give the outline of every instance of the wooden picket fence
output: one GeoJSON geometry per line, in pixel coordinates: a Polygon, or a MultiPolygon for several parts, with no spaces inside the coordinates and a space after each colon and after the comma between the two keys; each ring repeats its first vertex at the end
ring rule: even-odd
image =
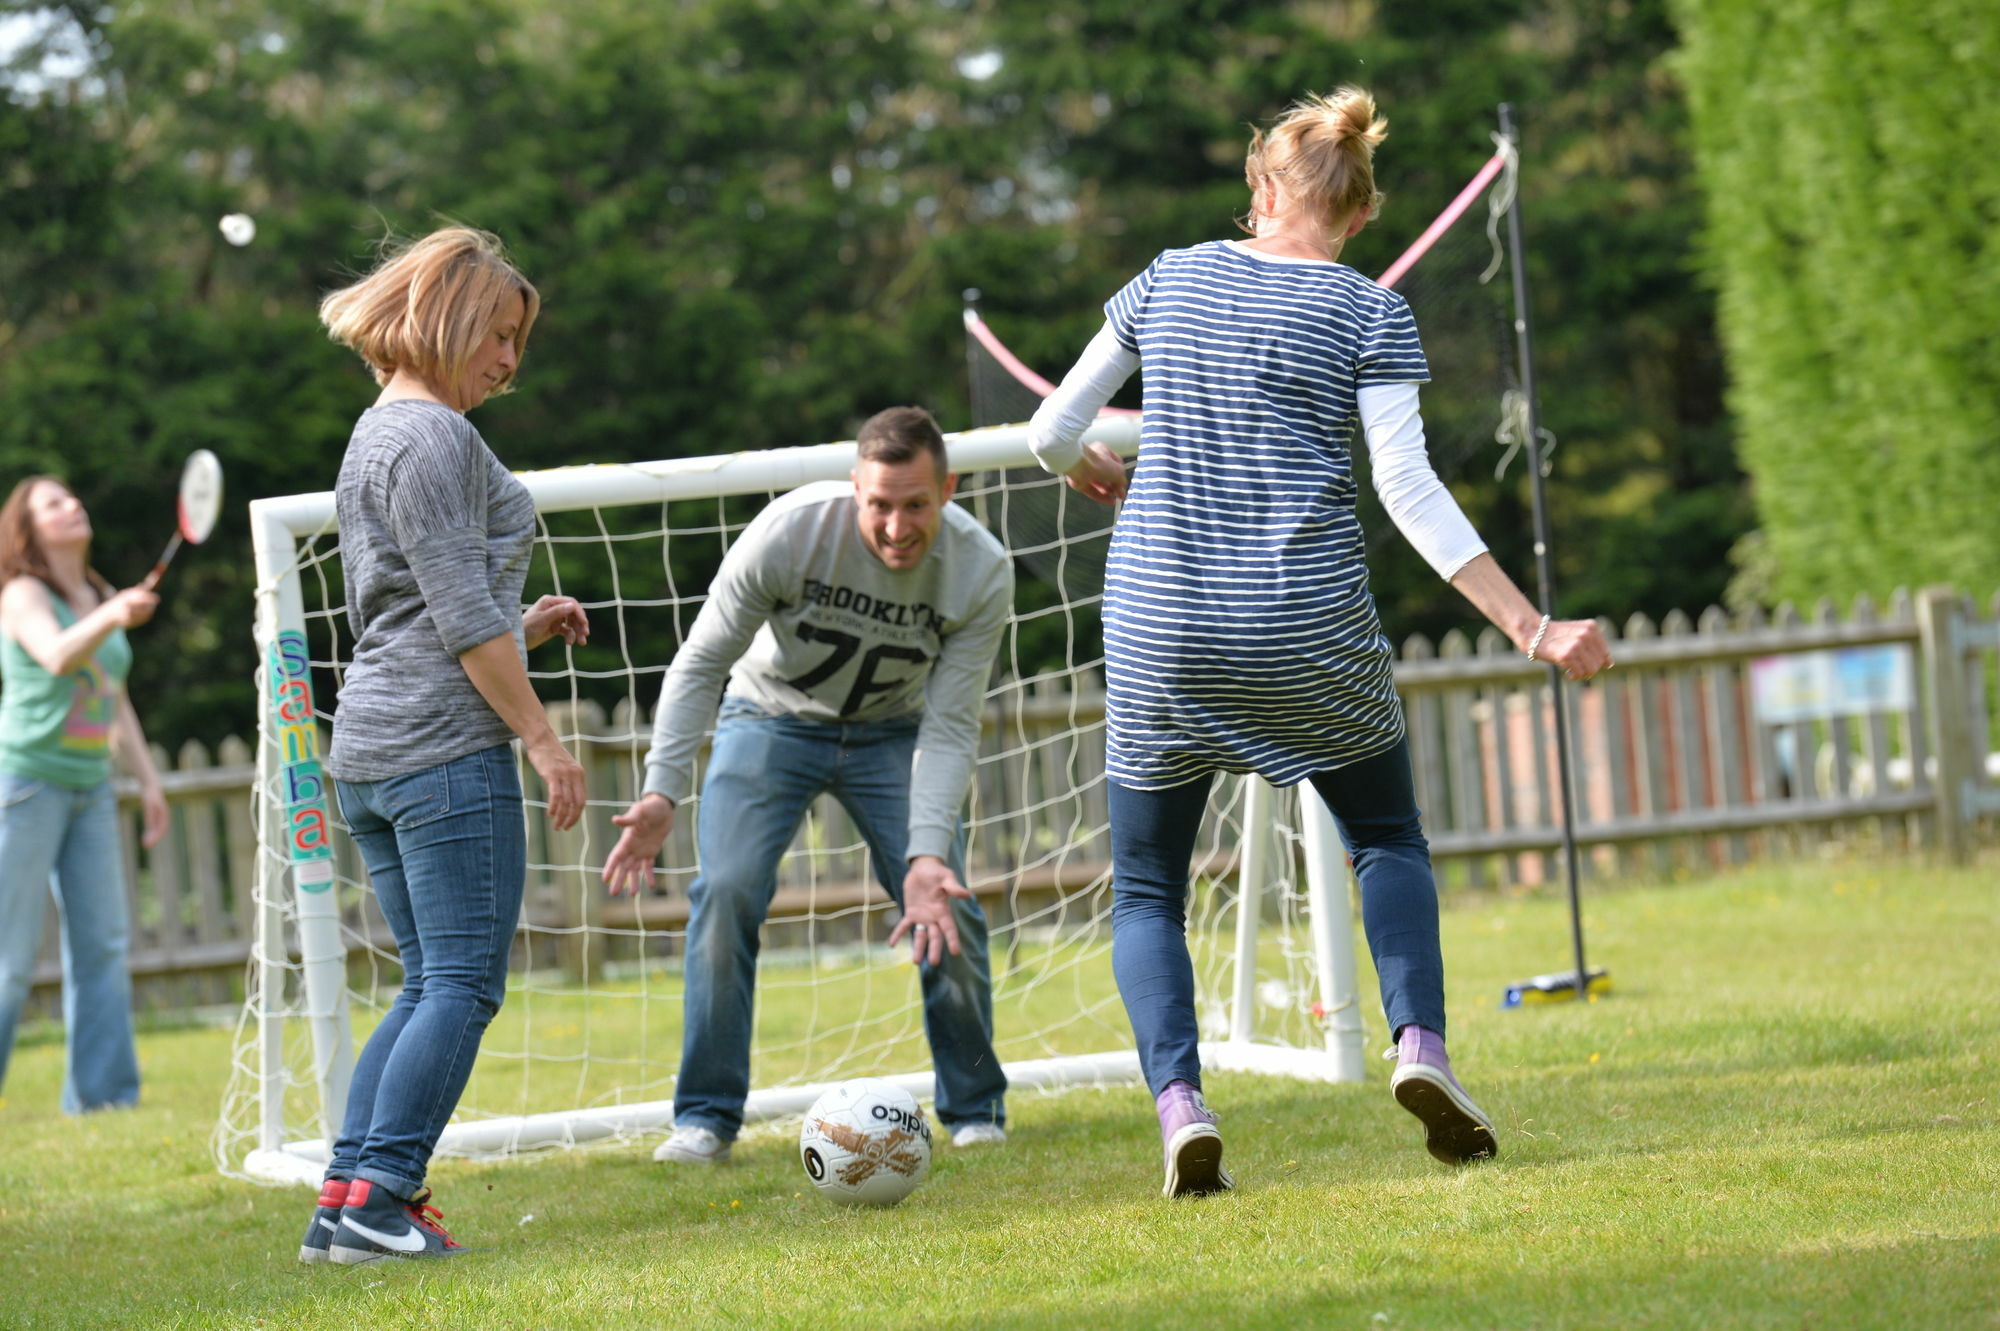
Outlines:
{"type": "MultiPolygon", "coordinates": [[[[1617,667],[1589,686],[1569,689],[1577,829],[1588,874],[1653,878],[1758,858],[1806,854],[1827,843],[1924,848],[1958,860],[1995,835],[2000,815],[2000,743],[1992,704],[2000,679],[2000,595],[1984,605],[1939,588],[1878,607],[1861,598],[1842,617],[1829,602],[1809,612],[1635,616],[1613,634],[1617,667]],[[1888,644],[1909,650],[1919,687],[1907,706],[1863,715],[1762,725],[1754,709],[1750,664],[1761,657],[1888,644]]],[[[1554,711],[1547,674],[1492,632],[1407,641],[1397,666],[1426,826],[1445,883],[1537,883],[1559,873],[1554,711]]],[[[138,848],[136,791],[124,791],[125,861],[133,922],[131,965],[143,1005],[173,1009],[235,999],[250,950],[256,844],[249,796],[257,773],[249,746],[232,736],[210,753],[192,742],[160,766],[173,815],[169,836],[151,851],[138,848]]],[[[1080,676],[1074,689],[1010,685],[995,692],[987,713],[968,874],[977,890],[1009,900],[1101,884],[1109,854],[1102,774],[1102,695],[1080,676]]],[[[628,706],[605,713],[588,704],[552,708],[552,719],[584,758],[593,800],[587,827],[562,835],[530,822],[529,962],[589,968],[590,938],[674,928],[685,919],[687,874],[669,875],[663,894],[607,903],[592,868],[615,840],[609,818],[636,790],[649,725],[628,706]],[[547,939],[549,956],[532,955],[534,937],[547,939]]],[[[837,909],[876,898],[847,815],[829,800],[816,812],[815,845],[835,850],[788,863],[774,915],[837,909]]],[[[52,912],[36,977],[38,1004],[51,1008],[59,973],[52,912]]],[[[1226,828],[1205,851],[1210,872],[1228,874],[1234,859],[1226,828]]],[[[383,945],[386,931],[357,896],[349,924],[383,945]]],[[[691,819],[680,820],[668,861],[692,864],[691,819]]],[[[351,844],[337,838],[342,875],[359,876],[351,844]]]]}

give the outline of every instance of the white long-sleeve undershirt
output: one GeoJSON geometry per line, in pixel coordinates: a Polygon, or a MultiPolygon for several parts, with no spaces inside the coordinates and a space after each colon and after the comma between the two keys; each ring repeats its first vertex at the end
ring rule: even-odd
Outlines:
{"type": "Polygon", "coordinates": [[[1488,548],[1430,464],[1419,406],[1419,386],[1412,382],[1366,385],[1357,390],[1357,404],[1368,448],[1373,487],[1393,522],[1418,553],[1447,581],[1488,548]]]}
{"type": "MultiPolygon", "coordinates": [[[[1415,382],[1366,385],[1357,391],[1357,405],[1369,453],[1373,486],[1395,525],[1442,578],[1448,580],[1487,548],[1429,462],[1415,382]]],[[[1030,424],[1030,447],[1044,470],[1061,476],[1083,457],[1081,437],[1116,391],[1140,365],[1139,355],[1122,345],[1108,323],[1095,336],[1054,393],[1038,408],[1030,424]]]]}
{"type": "Polygon", "coordinates": [[[1138,354],[1123,346],[1108,322],[1101,328],[1057,388],[1036,411],[1030,422],[1030,447],[1041,466],[1050,473],[1061,476],[1082,459],[1084,453],[1081,437],[1119,388],[1141,364],[1138,354]]]}

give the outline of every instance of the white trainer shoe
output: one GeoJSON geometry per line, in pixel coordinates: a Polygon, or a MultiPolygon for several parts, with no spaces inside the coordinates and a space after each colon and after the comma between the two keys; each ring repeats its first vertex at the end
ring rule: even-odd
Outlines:
{"type": "Polygon", "coordinates": [[[957,1148],[1000,1144],[1006,1142],[1006,1133],[1003,1127],[994,1123],[981,1121],[964,1124],[954,1130],[951,1137],[952,1145],[957,1148]]]}
{"type": "Polygon", "coordinates": [[[656,1148],[653,1157],[655,1161],[685,1164],[716,1165],[728,1163],[733,1144],[723,1140],[711,1130],[695,1125],[675,1126],[669,1138],[656,1148]]]}

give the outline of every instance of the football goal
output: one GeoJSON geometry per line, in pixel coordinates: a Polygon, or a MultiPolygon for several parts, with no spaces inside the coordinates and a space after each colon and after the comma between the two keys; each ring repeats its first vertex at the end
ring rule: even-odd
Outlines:
{"type": "MultiPolygon", "coordinates": [[[[563,739],[585,764],[591,803],[571,832],[550,829],[528,768],[529,883],[513,946],[507,994],[439,1154],[490,1157],[593,1142],[639,1142],[668,1130],[680,1046],[685,925],[700,799],[691,799],[662,855],[658,890],[637,899],[607,899],[597,872],[616,837],[610,820],[638,790],[660,682],[728,545],[768,499],[805,482],[846,476],[854,460],[851,442],[638,464],[580,466],[522,475],[539,511],[528,596],[557,591],[583,600],[594,628],[588,646],[545,645],[530,671],[563,739]]],[[[1137,1082],[1137,1060],[1110,970],[1110,862],[1103,773],[1099,555],[1112,517],[1035,469],[1021,425],[975,429],[947,438],[962,502],[1006,542],[1025,572],[987,698],[979,766],[966,808],[968,882],[990,919],[996,1041],[1016,1096],[1064,1086],[1137,1082]]],[[[395,995],[401,972],[320,762],[332,702],[349,652],[333,495],[321,492],[253,503],[260,671],[255,952],[214,1150],[223,1171],[267,1181],[317,1182],[342,1113],[355,1050],[395,995]]],[[[1359,1080],[1363,1040],[1346,861],[1323,804],[1250,777],[1219,780],[1200,837],[1189,916],[1208,1066],[1327,1080],[1359,1080]]],[[[830,799],[808,815],[784,861],[759,973],[749,1122],[795,1117],[829,1084],[860,1075],[886,1076],[923,1098],[932,1090],[915,969],[883,943],[894,919],[851,823],[830,799]]],[[[1105,416],[1090,435],[1130,457],[1138,447],[1137,419],[1105,416]]]]}

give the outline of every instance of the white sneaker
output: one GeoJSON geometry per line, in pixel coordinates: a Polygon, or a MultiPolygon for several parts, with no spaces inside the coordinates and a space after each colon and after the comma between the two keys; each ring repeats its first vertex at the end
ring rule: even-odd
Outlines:
{"type": "Polygon", "coordinates": [[[951,1140],[954,1147],[961,1148],[1005,1143],[1007,1133],[999,1124],[981,1121],[964,1124],[953,1130],[951,1140]]]}
{"type": "Polygon", "coordinates": [[[676,1126],[668,1139],[656,1148],[653,1157],[655,1161],[685,1164],[715,1165],[727,1163],[730,1159],[732,1144],[723,1140],[711,1130],[693,1125],[676,1126]]]}

